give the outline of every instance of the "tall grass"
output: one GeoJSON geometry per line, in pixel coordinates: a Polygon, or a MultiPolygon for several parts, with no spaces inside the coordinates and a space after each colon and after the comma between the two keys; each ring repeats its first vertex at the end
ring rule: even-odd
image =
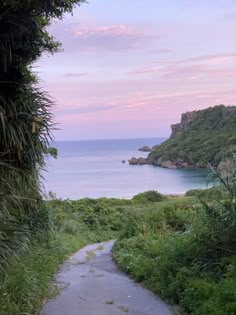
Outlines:
{"type": "MultiPolygon", "coordinates": [[[[58,266],[71,254],[86,244],[113,239],[117,238],[123,224],[125,218],[122,206],[126,202],[105,199],[97,200],[88,199],[76,201],[52,199],[45,201],[44,205],[50,224],[50,232],[44,239],[41,234],[43,230],[41,225],[39,228],[40,235],[36,234],[31,242],[27,242],[27,238],[32,238],[32,230],[26,239],[24,239],[27,232],[23,230],[21,236],[19,233],[22,225],[10,229],[11,225],[2,227],[8,233],[12,233],[9,237],[17,248],[11,247],[6,250],[15,254],[15,251],[19,252],[19,247],[23,247],[18,256],[12,255],[8,260],[8,264],[4,266],[4,272],[0,272],[0,315],[35,314],[39,309],[43,300],[49,297],[55,296],[57,289],[51,282],[52,278],[57,270],[58,266]]],[[[42,211],[40,211],[39,218],[42,219],[42,211]]],[[[40,224],[37,217],[34,219],[40,224]]],[[[48,234],[48,228],[44,231],[48,234]]],[[[2,244],[6,244],[5,240],[2,244]]]]}
{"type": "Polygon", "coordinates": [[[0,267],[2,271],[11,255],[17,255],[28,241],[37,235],[45,235],[49,226],[48,215],[42,200],[40,170],[45,167],[44,155],[50,152],[55,155],[55,150],[47,150],[51,139],[51,131],[53,127],[52,116],[52,107],[53,103],[46,91],[40,88],[37,74],[32,71],[32,64],[36,62],[43,52],[53,53],[59,50],[60,45],[47,31],[47,27],[52,19],[62,19],[65,12],[71,12],[76,4],[80,5],[84,0],[44,1],[18,1],[6,0],[0,2],[0,246],[1,250],[0,257],[0,267]]]}
{"type": "Polygon", "coordinates": [[[221,174],[213,170],[210,179],[216,181],[217,185],[216,192],[220,189],[221,193],[214,194],[210,189],[208,197],[206,191],[198,200],[192,201],[185,205],[177,203],[170,205],[169,201],[164,201],[158,204],[154,204],[137,212],[130,213],[129,223],[125,227],[114,249],[114,257],[120,266],[129,273],[137,280],[142,282],[154,291],[173,303],[182,305],[184,313],[198,315],[231,315],[236,314],[236,201],[235,160],[233,160],[229,171],[221,174]]]}

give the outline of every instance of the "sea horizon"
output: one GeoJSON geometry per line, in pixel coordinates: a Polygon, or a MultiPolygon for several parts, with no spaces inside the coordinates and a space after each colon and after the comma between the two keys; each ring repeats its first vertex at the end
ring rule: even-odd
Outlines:
{"type": "Polygon", "coordinates": [[[52,141],[51,140],[51,144],[61,142],[80,142],[101,141],[105,141],[128,140],[140,140],[161,139],[166,140],[170,137],[168,136],[162,137],[139,137],[131,138],[133,137],[125,138],[107,138],[89,139],[78,139],[72,140],[74,139],[60,140],[56,139],[52,141]]]}
{"type": "Polygon", "coordinates": [[[139,193],[149,190],[156,190],[164,194],[183,194],[189,189],[206,188],[206,170],[192,170],[182,169],[172,170],[150,165],[134,166],[129,165],[128,160],[132,157],[146,157],[148,153],[137,151],[140,147],[147,145],[151,147],[164,141],[167,138],[154,138],[112,139],[55,141],[54,144],[58,150],[58,157],[55,161],[52,157],[48,158],[48,164],[47,171],[43,175],[45,179],[45,193],[51,192],[55,193],[58,198],[67,199],[96,198],[104,197],[111,198],[123,198],[128,199],[139,193]]]}

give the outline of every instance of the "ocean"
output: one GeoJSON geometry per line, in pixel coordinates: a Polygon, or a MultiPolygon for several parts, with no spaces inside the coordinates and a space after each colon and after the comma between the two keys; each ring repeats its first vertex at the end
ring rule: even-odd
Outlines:
{"type": "Polygon", "coordinates": [[[132,139],[110,140],[70,141],[65,141],[57,142],[52,145],[58,148],[58,157],[56,160],[50,157],[47,161],[47,171],[43,174],[46,193],[51,192],[55,193],[57,197],[64,199],[78,199],[86,197],[95,198],[103,197],[126,198],[130,198],[136,194],[142,192],[149,190],[156,190],[164,194],[181,194],[191,189],[206,187],[207,170],[184,170],[180,169],[176,170],[166,169],[150,165],[136,166],[129,165],[128,161],[132,156],[137,157],[141,156],[146,157],[148,153],[139,152],[138,149],[144,145],[153,146],[160,143],[166,139],[160,138],[151,138],[149,139],[132,139]],[[127,162],[125,164],[121,163],[123,159],[127,162]]]}

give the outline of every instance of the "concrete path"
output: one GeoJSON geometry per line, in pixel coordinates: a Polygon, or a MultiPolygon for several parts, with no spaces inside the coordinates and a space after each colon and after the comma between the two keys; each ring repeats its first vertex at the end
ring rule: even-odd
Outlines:
{"type": "Polygon", "coordinates": [[[111,249],[113,245],[113,241],[103,243],[90,245],[84,248],[71,257],[61,268],[56,279],[61,289],[60,295],[54,300],[47,302],[40,313],[40,315],[122,315],[126,314],[135,315],[173,315],[171,308],[147,290],[128,278],[128,276],[119,270],[111,258],[111,249]]]}

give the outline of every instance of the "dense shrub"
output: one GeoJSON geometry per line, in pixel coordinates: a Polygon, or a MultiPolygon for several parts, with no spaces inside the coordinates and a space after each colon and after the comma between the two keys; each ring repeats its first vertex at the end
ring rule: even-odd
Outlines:
{"type": "Polygon", "coordinates": [[[224,187],[211,187],[213,188],[203,189],[196,189],[190,190],[185,193],[186,196],[194,196],[198,198],[198,199],[209,200],[216,200],[224,198],[226,191],[222,188],[224,187]]]}
{"type": "Polygon", "coordinates": [[[152,190],[150,191],[146,191],[146,192],[135,195],[132,199],[134,202],[141,203],[155,202],[159,202],[164,200],[167,199],[165,196],[156,191],[152,190]]]}
{"type": "Polygon", "coordinates": [[[60,46],[48,33],[47,27],[53,19],[61,19],[66,12],[71,12],[75,4],[81,4],[84,0],[63,0],[57,1],[43,0],[39,1],[29,0],[5,0],[0,2],[0,115],[0,146],[1,150],[0,161],[0,249],[5,249],[0,251],[0,273],[7,262],[8,258],[19,253],[23,247],[22,240],[27,244],[33,237],[40,234],[46,236],[49,224],[47,210],[44,206],[41,194],[41,181],[40,172],[45,166],[44,156],[49,153],[56,156],[56,151],[48,148],[51,139],[52,119],[52,101],[45,91],[39,88],[37,73],[32,71],[32,64],[36,62],[43,52],[52,53],[57,52],[60,46]],[[16,234],[20,236],[21,242],[17,241],[16,234]],[[4,228],[8,225],[9,229],[4,228]]]}
{"type": "Polygon", "coordinates": [[[222,178],[214,171],[213,176],[218,182],[219,187],[206,191],[192,191],[188,195],[200,197],[201,201],[196,200],[184,206],[179,202],[172,207],[169,200],[155,205],[151,211],[148,207],[142,211],[130,212],[129,222],[125,225],[120,237],[113,250],[114,257],[120,266],[137,280],[142,282],[156,293],[175,304],[180,304],[188,314],[199,315],[231,315],[236,314],[236,202],[236,180],[235,171],[230,170],[228,177],[222,178]]]}
{"type": "MultiPolygon", "coordinates": [[[[50,220],[50,234],[46,236],[46,242],[40,233],[40,237],[34,237],[30,244],[29,241],[26,248],[25,235],[25,230],[20,235],[20,230],[18,227],[18,233],[12,232],[11,238],[14,246],[23,247],[19,257],[13,256],[4,267],[5,272],[0,274],[0,315],[34,314],[40,307],[41,303],[48,295],[53,296],[57,293],[57,289],[49,284],[59,265],[71,254],[86,244],[114,239],[118,236],[119,231],[125,219],[123,204],[127,204],[127,202],[104,199],[97,200],[87,199],[75,201],[52,199],[44,203],[46,219],[46,225],[50,220]]],[[[11,229],[14,225],[14,222],[9,222],[9,224],[1,227],[2,231],[11,229]]],[[[48,234],[48,228],[45,226],[45,233],[48,234]]],[[[4,253],[4,248],[0,247],[1,253],[4,253]]],[[[39,227],[42,233],[44,226],[39,227]]],[[[41,220],[37,224],[42,225],[41,220]]],[[[3,232],[0,237],[4,237],[3,232]]]]}
{"type": "Polygon", "coordinates": [[[56,230],[59,226],[63,230],[71,231],[72,234],[78,233],[84,230],[90,230],[90,231],[102,229],[103,230],[120,231],[122,223],[124,219],[123,216],[124,211],[122,207],[118,206],[117,207],[113,206],[114,202],[112,199],[109,205],[109,199],[96,199],[83,199],[76,201],[69,200],[65,201],[55,199],[55,200],[48,201],[48,207],[51,208],[51,214],[56,230]]]}

